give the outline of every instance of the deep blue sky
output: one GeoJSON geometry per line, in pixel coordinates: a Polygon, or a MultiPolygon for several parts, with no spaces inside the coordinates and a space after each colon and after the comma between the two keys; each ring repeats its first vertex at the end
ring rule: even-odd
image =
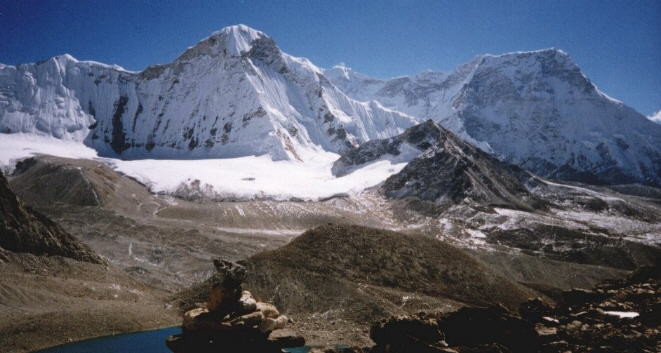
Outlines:
{"type": "Polygon", "coordinates": [[[482,53],[498,54],[511,51],[556,47],[567,51],[588,76],[605,92],[646,114],[661,109],[661,0],[639,1],[578,0],[510,1],[464,1],[442,0],[419,1],[315,0],[288,1],[282,0],[246,1],[51,0],[0,0],[0,62],[8,64],[31,62],[67,52],[80,59],[116,64],[132,70],[139,70],[151,64],[169,62],[189,46],[224,26],[243,23],[263,31],[275,39],[283,50],[293,55],[306,57],[319,66],[326,67],[342,62],[360,72],[382,78],[414,73],[428,69],[448,71],[482,53]]]}

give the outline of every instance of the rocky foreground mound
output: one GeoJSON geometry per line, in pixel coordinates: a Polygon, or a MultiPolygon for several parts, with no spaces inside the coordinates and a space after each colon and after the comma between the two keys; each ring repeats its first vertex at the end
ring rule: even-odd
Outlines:
{"type": "Polygon", "coordinates": [[[285,315],[281,315],[274,305],[256,300],[251,293],[242,289],[242,283],[246,277],[246,269],[242,266],[228,261],[214,260],[217,273],[212,277],[210,293],[206,305],[187,311],[184,315],[182,327],[182,334],[169,337],[165,343],[174,353],[201,352],[245,352],[280,353],[284,347],[298,347],[305,345],[305,340],[299,336],[278,334],[270,335],[274,331],[283,329],[289,320],[285,315]]]}
{"type": "MultiPolygon", "coordinates": [[[[447,298],[472,305],[486,305],[501,303],[514,308],[531,295],[531,291],[497,274],[461,249],[434,239],[361,226],[328,224],[308,230],[285,246],[275,250],[259,253],[246,261],[253,274],[249,280],[264,293],[265,297],[274,296],[282,300],[282,306],[290,308],[295,302],[293,296],[286,297],[280,293],[290,288],[292,292],[305,292],[311,297],[321,297],[325,291],[333,293],[335,289],[315,286],[322,279],[328,283],[339,280],[351,282],[354,286],[367,285],[396,289],[433,297],[447,298]],[[281,288],[276,294],[272,288],[281,288]]],[[[358,290],[355,297],[346,299],[350,302],[355,302],[366,295],[363,290],[358,290]]],[[[308,299],[301,304],[311,306],[308,299]]],[[[336,299],[326,298],[330,303],[336,299]]]]}
{"type": "Polygon", "coordinates": [[[538,298],[522,304],[517,314],[501,306],[481,307],[465,307],[455,312],[438,315],[424,314],[395,317],[376,323],[371,327],[370,336],[377,345],[369,348],[350,348],[342,352],[399,353],[519,353],[592,352],[633,353],[661,351],[661,321],[660,272],[658,266],[642,268],[635,272],[627,280],[607,282],[598,286],[593,290],[577,290],[565,291],[557,300],[557,305],[552,305],[538,298]]]}
{"type": "Polygon", "coordinates": [[[13,252],[30,253],[37,255],[55,255],[67,257],[82,261],[97,263],[103,263],[102,259],[91,250],[47,217],[25,205],[11,190],[5,177],[0,172],[0,247],[13,252]]]}
{"type": "MultiPolygon", "coordinates": [[[[502,276],[461,249],[435,239],[379,229],[348,225],[327,224],[307,231],[280,248],[257,254],[241,262],[248,270],[247,284],[253,294],[276,305],[280,311],[297,320],[291,326],[304,335],[309,345],[320,346],[335,344],[369,345],[369,323],[396,315],[406,315],[424,311],[452,311],[467,305],[487,306],[501,303],[513,309],[536,294],[532,290],[502,276]]],[[[210,286],[208,281],[177,294],[175,303],[184,311],[195,309],[197,303],[208,299],[210,286]]]]}

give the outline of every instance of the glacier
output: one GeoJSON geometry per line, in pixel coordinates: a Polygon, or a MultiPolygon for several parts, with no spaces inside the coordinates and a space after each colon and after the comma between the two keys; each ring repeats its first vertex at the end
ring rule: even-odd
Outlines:
{"type": "Polygon", "coordinates": [[[331,172],[332,165],[340,156],[331,152],[320,152],[310,156],[304,163],[294,160],[274,160],[268,155],[230,158],[184,159],[135,159],[127,160],[99,156],[98,152],[78,141],[56,138],[52,136],[27,133],[15,133],[11,134],[0,134],[0,171],[7,174],[12,174],[18,160],[45,154],[64,158],[93,160],[103,164],[146,185],[151,192],[176,196],[185,198],[200,197],[216,200],[318,200],[340,195],[359,193],[380,183],[391,175],[400,171],[407,164],[404,162],[380,161],[354,170],[351,174],[341,178],[335,177],[331,172]]]}

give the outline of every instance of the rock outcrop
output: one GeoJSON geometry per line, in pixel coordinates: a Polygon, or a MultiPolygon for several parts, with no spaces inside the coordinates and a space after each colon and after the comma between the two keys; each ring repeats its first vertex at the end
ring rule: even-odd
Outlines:
{"type": "Polygon", "coordinates": [[[217,271],[211,280],[211,289],[206,305],[188,311],[184,314],[182,327],[183,333],[179,335],[170,336],[165,343],[174,353],[195,352],[282,352],[282,348],[303,346],[306,342],[302,337],[294,335],[270,334],[275,331],[283,329],[290,320],[287,316],[281,315],[274,305],[256,300],[250,292],[242,289],[242,284],[246,278],[246,269],[241,265],[232,262],[221,260],[215,260],[214,264],[217,271]]]}
{"type": "Polygon", "coordinates": [[[13,252],[30,253],[37,255],[62,256],[72,258],[77,260],[100,264],[105,262],[89,248],[67,232],[47,217],[25,205],[11,190],[5,177],[0,172],[0,247],[13,252]]]}
{"type": "Polygon", "coordinates": [[[462,140],[448,130],[430,120],[423,124],[409,129],[403,134],[397,137],[401,139],[399,146],[404,144],[412,146],[404,149],[422,151],[414,158],[398,173],[391,176],[383,183],[382,188],[386,196],[395,199],[414,198],[440,205],[468,201],[486,205],[529,210],[543,207],[543,203],[528,191],[525,183],[536,183],[535,177],[522,169],[501,161],[476,147],[462,140]]]}
{"type": "Polygon", "coordinates": [[[426,122],[416,125],[405,130],[402,134],[386,139],[377,139],[368,141],[357,147],[351,148],[344,152],[338,160],[334,162],[332,169],[333,175],[340,177],[348,174],[356,169],[379,160],[388,160],[394,163],[409,162],[429,148],[437,144],[443,139],[443,135],[447,133],[445,129],[431,120],[427,120],[426,122]]]}
{"type": "Polygon", "coordinates": [[[530,173],[518,167],[501,161],[458,137],[431,119],[423,123],[409,128],[399,135],[386,139],[368,141],[358,147],[349,149],[333,164],[332,171],[337,177],[346,175],[357,169],[378,161],[387,160],[393,163],[408,163],[400,172],[390,176],[382,185],[382,189],[387,197],[397,199],[414,198],[440,205],[470,200],[489,205],[519,209],[534,209],[543,207],[544,203],[529,192],[527,185],[536,185],[540,180],[530,173]]]}
{"type": "Polygon", "coordinates": [[[661,347],[661,307],[659,266],[640,268],[625,280],[606,282],[591,290],[576,289],[563,292],[555,306],[537,297],[522,304],[517,315],[501,305],[483,308],[465,307],[455,312],[437,315],[424,314],[402,317],[393,317],[373,325],[370,334],[376,345],[370,348],[353,348],[349,352],[394,353],[469,353],[522,353],[581,352],[659,352],[661,347]]]}

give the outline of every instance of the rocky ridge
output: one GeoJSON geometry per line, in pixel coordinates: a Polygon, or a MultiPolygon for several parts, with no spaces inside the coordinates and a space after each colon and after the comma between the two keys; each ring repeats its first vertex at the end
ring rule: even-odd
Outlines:
{"type": "Polygon", "coordinates": [[[388,160],[393,163],[409,162],[426,150],[439,142],[448,131],[443,128],[429,119],[425,122],[414,126],[407,129],[401,134],[385,139],[377,139],[368,141],[356,147],[351,148],[342,153],[339,159],[334,162],[331,172],[337,177],[341,177],[351,173],[354,170],[370,163],[381,160],[388,160]]]}
{"type": "Polygon", "coordinates": [[[333,170],[337,175],[346,174],[353,169],[378,160],[387,159],[394,162],[410,161],[402,170],[386,179],[381,188],[387,197],[395,199],[415,198],[440,205],[456,203],[467,200],[487,206],[496,206],[530,210],[543,207],[544,204],[529,192],[526,184],[534,184],[536,179],[533,175],[517,167],[500,161],[491,155],[462,140],[451,132],[429,119],[428,121],[408,129],[404,133],[388,139],[370,141],[343,154],[341,158],[334,163],[333,170]]]}
{"type": "Polygon", "coordinates": [[[29,253],[37,255],[62,256],[88,262],[100,264],[105,262],[88,247],[79,241],[47,217],[25,205],[10,189],[6,178],[0,172],[0,247],[12,252],[29,253]]]}

